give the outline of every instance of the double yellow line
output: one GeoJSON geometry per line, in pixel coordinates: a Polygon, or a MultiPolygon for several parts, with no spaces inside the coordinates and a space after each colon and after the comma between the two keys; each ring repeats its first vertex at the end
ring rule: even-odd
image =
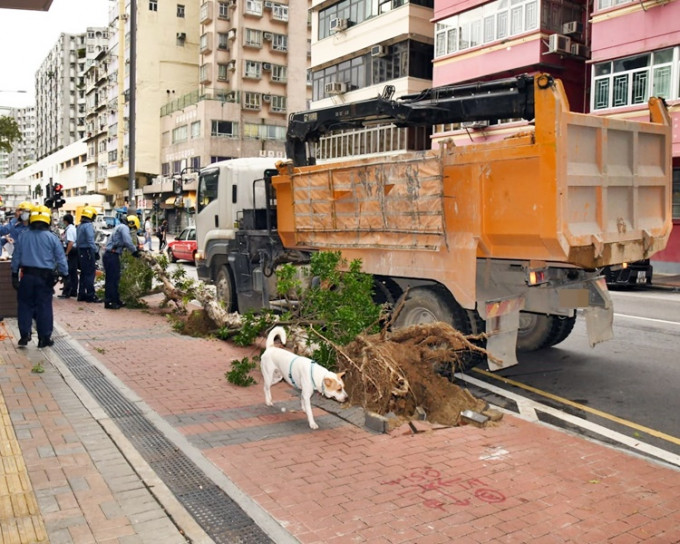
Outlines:
{"type": "Polygon", "coordinates": [[[597,416],[666,441],[680,446],[680,438],[678,438],[613,415],[572,401],[536,388],[478,368],[471,369],[476,373],[512,386],[520,388],[538,395],[597,416]]]}

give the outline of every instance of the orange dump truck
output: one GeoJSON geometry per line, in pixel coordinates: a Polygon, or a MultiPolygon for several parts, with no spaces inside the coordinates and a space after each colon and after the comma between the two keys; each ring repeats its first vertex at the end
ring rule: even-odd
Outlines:
{"type": "MultiPolygon", "coordinates": [[[[487,332],[486,348],[499,362],[488,361],[496,369],[517,363],[515,350],[538,350],[561,342],[572,332],[578,308],[584,313],[591,346],[612,337],[613,306],[600,267],[647,258],[665,247],[671,228],[671,138],[669,116],[661,99],[650,99],[650,122],[634,122],[571,112],[561,83],[545,74],[483,84],[434,89],[416,97],[393,101],[388,91],[375,100],[291,115],[289,127],[289,160],[262,176],[262,206],[258,228],[255,209],[233,234],[234,243],[221,246],[232,255],[222,259],[215,251],[215,217],[197,218],[200,256],[199,276],[217,282],[220,293],[236,307],[253,300],[267,308],[273,300],[264,281],[276,264],[317,250],[340,250],[347,259],[361,258],[363,271],[374,275],[377,301],[404,302],[396,322],[398,326],[444,319],[466,333],[487,332]],[[309,143],[332,129],[355,127],[367,121],[390,120],[401,126],[427,126],[435,123],[523,117],[531,122],[508,138],[460,146],[450,143],[433,150],[384,155],[319,164],[306,155],[309,143]],[[266,244],[250,243],[248,265],[238,263],[233,251],[244,253],[245,232],[265,232],[266,244]],[[244,287],[242,275],[251,278],[244,287]]],[[[251,182],[252,201],[257,201],[256,185],[251,182]]],[[[223,188],[224,194],[236,195],[236,189],[223,188]]],[[[238,208],[238,199],[231,198],[232,207],[238,208]]]]}

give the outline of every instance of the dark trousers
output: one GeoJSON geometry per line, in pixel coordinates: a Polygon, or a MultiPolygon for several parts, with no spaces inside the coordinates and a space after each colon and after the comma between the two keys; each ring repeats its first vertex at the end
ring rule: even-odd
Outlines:
{"type": "Polygon", "coordinates": [[[78,262],[79,260],[77,250],[72,249],[66,256],[67,258],[69,274],[67,279],[64,283],[62,294],[76,297],[78,292],[78,262]]]}
{"type": "Polygon", "coordinates": [[[78,249],[78,256],[80,269],[79,294],[78,298],[82,300],[91,300],[95,298],[94,282],[96,269],[95,253],[90,249],[78,249]]]}
{"type": "Polygon", "coordinates": [[[43,274],[24,273],[20,282],[17,294],[17,311],[19,332],[22,337],[31,335],[33,317],[35,317],[37,333],[40,338],[50,338],[53,332],[53,308],[52,304],[53,290],[53,283],[49,271],[43,274]]]}
{"type": "Polygon", "coordinates": [[[121,270],[120,255],[109,251],[106,251],[102,257],[105,274],[105,303],[120,304],[119,285],[121,274],[121,270]]]}

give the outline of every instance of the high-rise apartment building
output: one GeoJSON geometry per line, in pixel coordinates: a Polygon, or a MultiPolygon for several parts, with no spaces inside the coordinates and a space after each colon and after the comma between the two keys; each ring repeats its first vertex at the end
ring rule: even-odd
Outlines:
{"type": "Polygon", "coordinates": [[[35,108],[31,106],[23,108],[14,108],[4,111],[0,111],[0,115],[6,116],[14,119],[18,126],[22,136],[22,140],[12,143],[13,149],[11,153],[0,153],[0,178],[6,177],[35,162],[36,158],[35,153],[36,124],[35,121],[35,108]]]}
{"type": "MultiPolygon", "coordinates": [[[[198,69],[195,92],[185,96],[171,95],[162,113],[162,174],[166,178],[190,169],[194,171],[215,161],[229,158],[255,156],[285,157],[284,144],[288,113],[305,109],[311,97],[311,86],[308,78],[309,56],[309,35],[308,0],[292,0],[285,2],[262,0],[206,0],[201,4],[198,31],[198,69]]],[[[192,34],[181,39],[192,40],[192,34]]]]}
{"type": "Polygon", "coordinates": [[[87,61],[94,58],[102,49],[106,49],[108,40],[107,28],[88,28],[85,34],[62,34],[53,48],[49,52],[36,74],[36,158],[40,159],[51,153],[85,137],[85,93],[83,77],[87,61]]]}
{"type": "Polygon", "coordinates": [[[110,34],[108,67],[107,114],[108,192],[117,195],[115,205],[122,206],[129,194],[130,116],[134,115],[135,125],[134,150],[136,199],[142,199],[142,187],[160,173],[161,124],[160,117],[161,107],[167,103],[169,96],[181,96],[196,89],[198,76],[199,8],[198,2],[170,3],[154,0],[142,0],[137,2],[135,94],[136,112],[130,112],[130,4],[124,0],[111,1],[109,24],[110,34]]]}
{"type": "MultiPolygon", "coordinates": [[[[313,107],[323,107],[371,98],[381,94],[386,85],[394,85],[395,97],[418,92],[432,86],[433,27],[431,20],[433,16],[433,0],[370,0],[342,1],[314,0],[312,10],[312,57],[313,107]]],[[[393,125],[381,125],[360,130],[344,131],[322,137],[317,150],[317,159],[331,159],[349,155],[354,156],[411,149],[429,148],[429,129],[417,128],[397,128],[393,125]]]]}

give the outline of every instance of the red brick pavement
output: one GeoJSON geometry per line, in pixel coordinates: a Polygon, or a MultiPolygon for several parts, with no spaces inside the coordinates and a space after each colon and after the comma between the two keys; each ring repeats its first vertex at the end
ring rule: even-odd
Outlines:
{"type": "Polygon", "coordinates": [[[498,426],[481,429],[469,426],[412,434],[406,426],[379,436],[349,424],[330,426],[323,416],[318,431],[310,432],[302,411],[281,411],[281,405],[300,408],[287,385],[273,387],[275,408],[263,408],[262,387],[239,388],[228,383],[224,376],[232,360],[254,354],[252,349],[237,348],[219,340],[191,338],[174,333],[170,322],[154,311],[132,310],[107,311],[102,306],[55,299],[55,313],[58,324],[157,412],[200,448],[204,456],[303,543],[525,543],[590,543],[680,543],[680,471],[550,427],[506,415],[498,426]]]}

